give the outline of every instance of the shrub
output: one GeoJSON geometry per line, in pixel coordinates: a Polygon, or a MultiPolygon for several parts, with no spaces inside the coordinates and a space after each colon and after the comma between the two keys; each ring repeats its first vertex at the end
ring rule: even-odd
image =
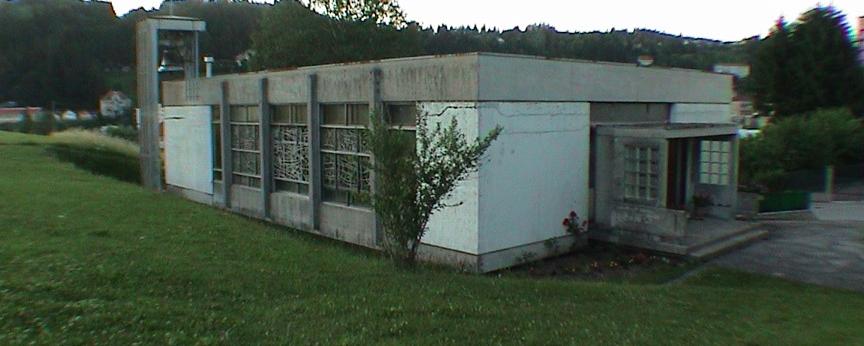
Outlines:
{"type": "Polygon", "coordinates": [[[105,126],[104,129],[104,133],[108,136],[125,140],[135,143],[139,142],[138,141],[138,130],[130,126],[105,126]]]}
{"type": "Polygon", "coordinates": [[[54,117],[52,114],[45,112],[40,112],[35,115],[33,121],[30,133],[42,135],[48,135],[52,133],[56,128],[56,122],[54,117]]]}
{"type": "Polygon", "coordinates": [[[790,171],[821,169],[828,165],[848,164],[862,161],[861,149],[864,145],[864,130],[860,120],[855,118],[848,109],[829,109],[787,118],[765,127],[761,135],[741,140],[740,170],[742,184],[752,189],[775,191],[782,190],[787,180],[790,171]]]}
{"type": "Polygon", "coordinates": [[[448,206],[445,202],[459,183],[478,168],[482,156],[503,130],[498,126],[485,137],[469,144],[464,134],[459,131],[457,121],[454,117],[448,126],[442,127],[439,122],[432,130],[427,125],[426,115],[420,115],[417,120],[416,145],[412,134],[391,129],[374,115],[368,141],[374,159],[372,167],[376,174],[376,189],[372,197],[372,205],[381,222],[384,233],[384,250],[391,256],[408,264],[414,264],[419,245],[426,232],[429,219],[433,213],[448,206]]]}

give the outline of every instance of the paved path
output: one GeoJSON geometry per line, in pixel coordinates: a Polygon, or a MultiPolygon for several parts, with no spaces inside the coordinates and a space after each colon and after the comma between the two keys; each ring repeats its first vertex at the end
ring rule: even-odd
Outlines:
{"type": "MultiPolygon", "coordinates": [[[[864,292],[864,222],[836,221],[821,221],[832,218],[828,216],[818,221],[785,221],[767,222],[766,227],[771,231],[768,238],[741,249],[714,259],[708,264],[751,272],[766,274],[804,282],[827,286],[850,289],[864,292]]],[[[839,212],[840,218],[845,219],[849,215],[864,215],[864,209],[848,213],[839,212]]]]}

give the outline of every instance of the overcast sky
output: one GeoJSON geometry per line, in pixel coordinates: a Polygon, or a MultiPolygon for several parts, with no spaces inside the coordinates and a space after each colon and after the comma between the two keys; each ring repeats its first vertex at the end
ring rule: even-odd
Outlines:
{"type": "MultiPolygon", "coordinates": [[[[408,18],[419,22],[426,26],[444,24],[452,26],[475,25],[507,29],[517,26],[523,27],[535,23],[548,23],[563,31],[606,31],[613,27],[619,29],[647,28],[674,34],[731,41],[757,35],[764,35],[780,15],[792,20],[804,11],[817,5],[818,1],[808,0],[634,0],[525,0],[519,1],[485,0],[398,0],[408,18]]],[[[864,15],[864,0],[821,1],[825,4],[832,4],[846,13],[853,28],[857,28],[857,18],[864,15]]],[[[119,16],[132,9],[141,7],[150,8],[158,6],[161,0],[113,0],[115,10],[119,16]]]]}

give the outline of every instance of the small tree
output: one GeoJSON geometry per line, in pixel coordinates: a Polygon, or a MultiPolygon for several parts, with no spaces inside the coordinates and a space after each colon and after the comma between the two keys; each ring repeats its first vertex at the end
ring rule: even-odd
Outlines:
{"type": "Polygon", "coordinates": [[[372,197],[372,206],[378,216],[384,231],[384,249],[391,256],[410,264],[415,263],[419,245],[427,230],[428,221],[433,213],[449,206],[445,201],[451,196],[457,184],[476,171],[485,152],[502,131],[502,127],[497,127],[484,137],[469,144],[464,134],[458,130],[458,122],[454,117],[448,126],[442,127],[440,123],[430,129],[427,123],[427,116],[418,117],[415,138],[413,133],[389,128],[384,122],[373,115],[369,139],[370,148],[374,157],[373,168],[376,180],[376,188],[372,197]]]}

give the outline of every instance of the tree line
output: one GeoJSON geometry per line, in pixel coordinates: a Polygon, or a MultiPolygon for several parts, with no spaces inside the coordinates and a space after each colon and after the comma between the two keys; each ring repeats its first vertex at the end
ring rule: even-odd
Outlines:
{"type": "Polygon", "coordinates": [[[0,102],[15,101],[23,105],[70,108],[94,108],[100,95],[110,89],[120,89],[134,97],[134,24],[148,16],[173,14],[201,18],[207,22],[208,31],[200,37],[202,54],[217,59],[217,72],[240,72],[244,69],[274,69],[321,64],[423,55],[462,53],[481,51],[631,63],[641,54],[653,55],[658,66],[706,69],[719,62],[747,62],[760,41],[755,38],[733,43],[671,35],[651,30],[614,30],[582,33],[562,32],[549,25],[539,24],[505,30],[481,27],[424,27],[407,19],[395,1],[279,1],[275,5],[226,0],[214,2],[178,1],[168,6],[167,2],[155,10],[137,9],[117,18],[108,2],[69,0],[18,0],[0,2],[0,21],[6,28],[0,34],[0,102]],[[247,51],[254,53],[249,66],[234,65],[234,57],[247,51]]]}

